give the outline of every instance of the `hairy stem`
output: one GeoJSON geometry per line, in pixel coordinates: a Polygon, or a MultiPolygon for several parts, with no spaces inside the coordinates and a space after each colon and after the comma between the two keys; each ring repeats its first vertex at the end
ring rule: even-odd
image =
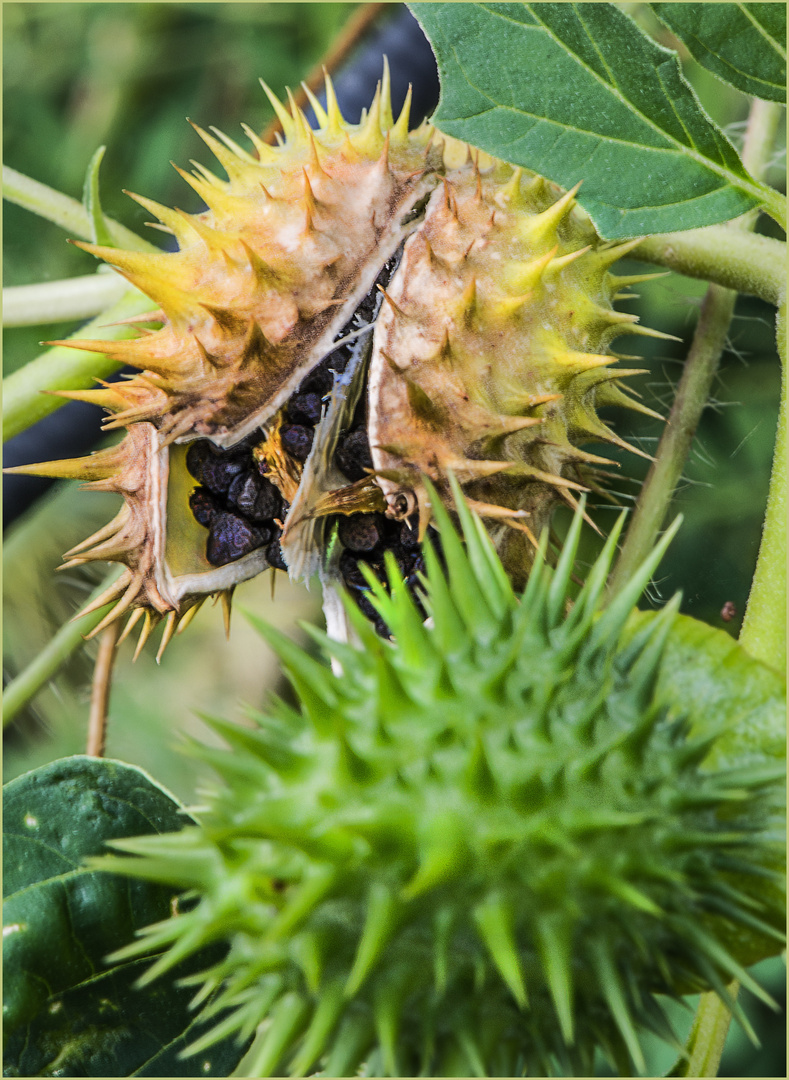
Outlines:
{"type": "MultiPolygon", "coordinates": [[[[690,451],[697,426],[707,402],[724,347],[736,300],[736,292],[719,284],[711,284],[705,295],[691,345],[664,432],[637,503],[626,538],[610,580],[609,588],[612,595],[620,591],[652,548],[690,451]]],[[[766,167],[776,130],[773,109],[756,100],[751,108],[743,153],[743,161],[753,174],[758,176],[766,167]]],[[[725,234],[717,245],[723,253],[739,252],[746,242],[765,238],[751,236],[748,231],[754,226],[756,218],[751,214],[718,228],[725,234]]],[[[680,233],[651,238],[657,240],[691,235],[680,233]]],[[[711,233],[711,229],[695,230],[697,236],[711,233]]],[[[781,270],[781,288],[784,288],[785,269],[781,270]]],[[[642,244],[634,252],[640,256],[642,244]]],[[[776,291],[775,302],[780,298],[776,291]]]]}
{"type": "MultiPolygon", "coordinates": [[[[667,267],[687,276],[712,282],[748,295],[753,295],[777,306],[785,289],[786,277],[786,243],[769,238],[742,233],[734,243],[730,225],[717,225],[700,229],[654,235],[643,240],[631,253],[632,257],[667,267]]],[[[745,215],[745,222],[749,221],[750,215],[745,215]]]]}
{"type": "MultiPolygon", "coordinates": [[[[104,378],[116,371],[120,365],[102,354],[80,351],[63,346],[55,346],[27,364],[3,381],[3,439],[7,440],[65,404],[65,399],[43,393],[52,390],[75,390],[90,387],[96,379],[104,378]]],[[[154,309],[154,303],[139,292],[130,290],[115,304],[71,336],[75,338],[95,337],[107,340],[119,340],[134,336],[133,327],[109,325],[121,320],[154,309]]]]}
{"type": "MultiPolygon", "coordinates": [[[[3,170],[3,197],[8,200],[56,224],[71,234],[84,240],[93,241],[93,220],[82,203],[22,174],[4,165],[3,170]]],[[[105,218],[104,223],[113,244],[130,250],[156,252],[161,250],[111,218],[105,218]]]]}
{"type": "MultiPolygon", "coordinates": [[[[19,712],[54,676],[75,650],[83,644],[83,636],[99,623],[113,605],[109,604],[83,617],[67,622],[58,631],[31,663],[8,684],[3,693],[3,726],[10,724],[19,712]]],[[[104,592],[120,574],[124,568],[116,566],[89,597],[86,606],[104,592]]]]}
{"type": "Polygon", "coordinates": [[[610,591],[612,595],[621,591],[653,546],[686,461],[724,348],[736,298],[734,291],[711,284],[705,295],[696,328],[671,411],[653,463],[642,488],[625,540],[610,581],[610,591]]]}
{"type": "Polygon", "coordinates": [[[11,286],[3,290],[3,326],[7,328],[45,324],[93,317],[119,301],[131,288],[128,282],[115,273],[101,272],[72,278],[21,286],[11,286]]]}
{"type": "Polygon", "coordinates": [[[751,655],[780,670],[784,670],[786,659],[786,608],[787,492],[787,375],[786,352],[786,300],[779,309],[776,325],[778,349],[782,362],[782,394],[773,465],[765,520],[756,569],[747,606],[739,641],[751,655]]]}

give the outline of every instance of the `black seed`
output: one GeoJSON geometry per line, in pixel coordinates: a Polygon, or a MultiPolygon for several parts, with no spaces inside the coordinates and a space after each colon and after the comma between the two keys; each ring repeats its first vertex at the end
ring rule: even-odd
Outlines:
{"type": "Polygon", "coordinates": [[[401,546],[406,550],[414,550],[420,547],[418,536],[418,522],[412,517],[409,521],[404,521],[400,523],[400,534],[399,538],[401,546]]]}
{"type": "Polygon", "coordinates": [[[321,399],[331,392],[333,384],[333,375],[324,362],[312,371],[302,382],[297,391],[297,395],[308,394],[317,394],[321,399]]]}
{"type": "Polygon", "coordinates": [[[322,407],[320,394],[310,392],[308,393],[296,393],[288,402],[286,408],[287,417],[292,423],[310,426],[316,425],[321,417],[322,407]]]}
{"type": "Polygon", "coordinates": [[[350,587],[368,589],[369,585],[360,568],[358,555],[346,550],[341,553],[339,563],[339,568],[345,582],[350,587]]]}
{"type": "Polygon", "coordinates": [[[243,470],[244,466],[245,451],[234,448],[228,451],[219,451],[207,440],[201,440],[192,444],[187,452],[186,461],[187,468],[191,475],[215,494],[225,494],[235,476],[243,470]]]}
{"type": "Polygon", "coordinates": [[[339,538],[344,547],[358,553],[371,552],[379,543],[382,539],[384,534],[384,522],[383,515],[376,513],[369,514],[358,514],[340,517],[338,528],[339,538]]]}
{"type": "Polygon", "coordinates": [[[287,566],[282,555],[279,537],[276,537],[269,545],[266,551],[266,556],[270,565],[275,568],[283,570],[287,570],[287,566]]]}
{"type": "Polygon", "coordinates": [[[291,457],[300,462],[306,461],[311,449],[314,436],[312,428],[294,424],[284,424],[280,431],[282,446],[291,457]]]}
{"type": "Polygon", "coordinates": [[[350,592],[359,607],[362,611],[369,619],[374,620],[379,617],[377,611],[369,599],[369,587],[365,590],[354,588],[350,592]]]}
{"type": "Polygon", "coordinates": [[[191,494],[189,500],[189,504],[193,514],[198,523],[203,526],[209,527],[214,516],[218,512],[219,508],[214,498],[208,490],[199,486],[191,494]]]}
{"type": "Polygon", "coordinates": [[[362,480],[367,474],[365,469],[371,469],[373,464],[367,434],[364,428],[360,427],[341,437],[334,458],[336,465],[351,481],[362,480]]]}
{"type": "Polygon", "coordinates": [[[230,486],[227,497],[230,504],[249,520],[255,522],[264,522],[279,516],[282,510],[282,501],[279,491],[268,479],[253,471],[248,471],[236,476],[230,486]]]}
{"type": "Polygon", "coordinates": [[[214,566],[222,566],[243,556],[265,544],[271,538],[271,529],[263,527],[256,527],[236,515],[219,511],[212,520],[206,551],[207,560],[214,566]]]}

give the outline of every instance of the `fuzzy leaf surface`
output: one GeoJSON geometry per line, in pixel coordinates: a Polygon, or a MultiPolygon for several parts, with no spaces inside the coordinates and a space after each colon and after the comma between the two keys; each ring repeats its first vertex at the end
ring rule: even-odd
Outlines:
{"type": "Polygon", "coordinates": [[[439,129],[507,161],[539,173],[568,189],[583,179],[578,198],[603,237],[612,239],[695,228],[726,221],[758,205],[761,189],[745,170],[732,144],[704,112],[681,72],[677,55],[649,39],[630,18],[611,4],[518,3],[462,4],[423,3],[413,7],[436,53],[442,86],[438,110],[432,119],[439,129]]]}
{"type": "MultiPolygon", "coordinates": [[[[168,833],[182,828],[186,820],[178,801],[139,769],[119,762],[78,756],[49,764],[11,781],[4,789],[4,871],[5,1075],[162,1076],[226,1075],[239,1061],[242,1049],[229,1039],[198,1059],[178,1060],[178,1053],[195,1036],[194,1019],[187,1007],[191,994],[168,979],[142,991],[133,986],[149,964],[145,961],[106,965],[106,954],[128,943],[138,928],[172,914],[173,889],[96,872],[81,865],[86,856],[104,853],[104,841],[132,835],[168,833]]],[[[197,967],[192,961],[176,975],[181,977],[197,967]]]]}
{"type": "Polygon", "coordinates": [[[776,102],[786,103],[786,9],[783,4],[765,3],[675,3],[654,3],[652,7],[657,15],[686,46],[693,57],[714,74],[745,93],[776,102]]]}

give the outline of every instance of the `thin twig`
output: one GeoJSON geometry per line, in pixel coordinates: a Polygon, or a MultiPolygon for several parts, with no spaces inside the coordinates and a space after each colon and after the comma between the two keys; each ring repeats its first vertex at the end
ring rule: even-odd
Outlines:
{"type": "Polygon", "coordinates": [[[95,665],[92,686],[86,752],[87,756],[102,757],[105,750],[108,707],[110,694],[112,673],[120,629],[120,620],[116,619],[101,632],[99,642],[99,649],[95,665]]]}
{"type": "MultiPolygon", "coordinates": [[[[324,69],[330,76],[342,64],[356,45],[384,13],[393,6],[389,3],[367,3],[360,7],[350,19],[325,57],[319,64],[315,65],[304,82],[311,91],[315,92],[323,87],[324,69]]],[[[276,134],[283,132],[278,118],[274,117],[260,138],[265,142],[274,143],[276,134]]],[[[309,102],[304,87],[300,86],[294,96],[294,100],[300,108],[309,102]]]]}

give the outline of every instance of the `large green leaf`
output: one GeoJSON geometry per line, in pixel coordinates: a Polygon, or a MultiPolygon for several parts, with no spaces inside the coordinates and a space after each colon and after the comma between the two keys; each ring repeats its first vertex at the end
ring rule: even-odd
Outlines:
{"type": "Polygon", "coordinates": [[[693,57],[716,75],[748,94],[778,102],[786,103],[786,6],[782,3],[656,3],[652,6],[658,16],[686,46],[693,57]]]}
{"type": "Polygon", "coordinates": [[[178,901],[172,889],[89,870],[83,866],[84,857],[103,853],[105,841],[135,835],[176,831],[188,821],[176,799],[140,770],[123,763],[79,756],[56,762],[15,779],[4,788],[4,998],[5,1076],[197,1076],[226,1075],[239,1062],[243,1048],[228,1040],[196,1058],[179,1060],[178,1053],[199,1034],[187,1005],[192,994],[174,981],[219,958],[208,954],[177,969],[173,976],[140,991],[133,986],[149,965],[150,959],[109,966],[103,961],[108,953],[128,943],[142,926],[168,917],[178,901]]]}
{"type": "Polygon", "coordinates": [[[442,87],[440,105],[433,119],[439,129],[503,159],[538,172],[568,189],[583,180],[578,199],[605,238],[619,238],[694,228],[725,221],[750,209],[769,194],[747,174],[733,146],[703,111],[681,72],[676,54],[651,41],[630,18],[611,4],[517,3],[419,3],[413,9],[436,51],[442,87]]]}

